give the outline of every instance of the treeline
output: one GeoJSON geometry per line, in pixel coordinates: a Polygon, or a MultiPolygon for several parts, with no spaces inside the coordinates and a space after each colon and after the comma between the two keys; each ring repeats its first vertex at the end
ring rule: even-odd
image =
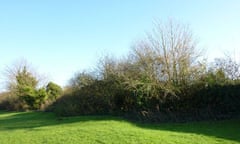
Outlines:
{"type": "MultiPolygon", "coordinates": [[[[52,111],[61,116],[84,115],[103,114],[120,115],[135,120],[155,122],[164,121],[182,121],[231,118],[240,116],[240,77],[239,64],[229,57],[218,59],[211,63],[207,63],[202,57],[202,51],[197,48],[193,35],[187,26],[179,24],[173,21],[163,24],[157,23],[154,30],[150,33],[148,33],[146,38],[137,42],[132,48],[125,58],[118,59],[108,56],[106,56],[100,59],[96,69],[92,71],[83,71],[75,74],[63,92],[55,83],[49,91],[49,84],[47,87],[37,88],[35,79],[27,71],[23,69],[14,75],[15,83],[15,87],[8,89],[16,95],[21,103],[27,105],[27,109],[44,109],[48,111],[52,111]],[[19,74],[30,79],[25,81],[19,80],[19,74]]],[[[10,99],[14,98],[11,95],[10,99]]]]}
{"type": "Polygon", "coordinates": [[[201,58],[201,51],[197,48],[191,32],[186,26],[169,21],[166,25],[157,24],[153,32],[148,34],[146,39],[141,40],[134,45],[126,58],[118,59],[107,56],[100,60],[96,70],[89,72],[84,71],[77,74],[72,78],[68,87],[67,93],[55,102],[51,108],[56,113],[63,116],[78,115],[101,114],[119,114],[132,119],[144,121],[185,121],[192,120],[221,119],[239,116],[240,104],[240,95],[239,66],[237,62],[228,57],[220,59],[216,59],[213,63],[209,64],[201,58]]]}

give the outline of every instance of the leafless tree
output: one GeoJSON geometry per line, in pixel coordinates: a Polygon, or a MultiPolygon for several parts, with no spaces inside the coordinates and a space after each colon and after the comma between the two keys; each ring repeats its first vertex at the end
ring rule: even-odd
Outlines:
{"type": "Polygon", "coordinates": [[[155,27],[152,32],[147,34],[147,38],[141,41],[136,44],[133,49],[133,53],[136,59],[142,63],[148,71],[152,71],[151,73],[151,77],[154,77],[160,80],[166,81],[176,85],[187,84],[188,81],[193,79],[193,75],[197,69],[195,67],[199,64],[197,61],[202,52],[196,48],[196,41],[194,40],[193,35],[188,26],[177,23],[176,21],[170,20],[168,23],[164,24],[157,22],[155,23],[155,27]]]}
{"type": "Polygon", "coordinates": [[[237,63],[234,59],[229,56],[226,56],[226,58],[219,58],[215,59],[215,63],[214,66],[215,64],[214,68],[218,70],[222,70],[225,74],[230,80],[236,80],[240,78],[240,67],[239,63],[237,63]]]}

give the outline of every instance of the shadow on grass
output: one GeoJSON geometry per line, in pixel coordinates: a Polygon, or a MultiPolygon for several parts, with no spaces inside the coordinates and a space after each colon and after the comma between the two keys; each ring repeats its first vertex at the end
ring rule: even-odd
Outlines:
{"type": "Polygon", "coordinates": [[[117,117],[109,116],[88,116],[70,117],[62,118],[56,117],[53,113],[43,112],[20,112],[14,113],[4,112],[0,112],[0,131],[6,130],[8,131],[20,129],[34,129],[40,127],[47,126],[51,126],[79,122],[100,121],[109,120],[120,121],[124,121],[132,124],[136,126],[144,129],[161,130],[176,132],[188,133],[192,133],[196,134],[203,135],[220,138],[231,140],[238,142],[240,142],[240,120],[235,120],[217,121],[201,122],[181,123],[174,123],[152,124],[144,124],[135,122],[130,122],[121,118],[117,117]]]}
{"type": "Polygon", "coordinates": [[[0,112],[0,131],[3,130],[10,130],[25,129],[27,128],[32,129],[45,126],[51,126],[79,122],[99,121],[110,120],[119,120],[121,119],[117,117],[107,116],[93,116],[65,117],[58,117],[53,114],[54,113],[48,112],[0,112]]]}
{"type": "Polygon", "coordinates": [[[148,129],[159,130],[163,130],[175,132],[192,133],[196,134],[209,136],[213,137],[226,139],[231,140],[238,142],[240,142],[240,119],[236,119],[234,120],[214,121],[199,122],[181,123],[173,123],[153,124],[137,124],[139,127],[148,129]]]}

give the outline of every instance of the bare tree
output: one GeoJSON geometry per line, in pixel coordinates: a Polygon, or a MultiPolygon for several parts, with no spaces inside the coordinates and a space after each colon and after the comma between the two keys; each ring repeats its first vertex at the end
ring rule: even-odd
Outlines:
{"type": "Polygon", "coordinates": [[[236,80],[240,78],[240,65],[234,60],[229,56],[226,56],[226,58],[219,58],[215,59],[214,68],[214,69],[221,70],[222,70],[227,77],[231,80],[236,80]]]}
{"type": "Polygon", "coordinates": [[[154,28],[152,32],[148,33],[146,39],[139,41],[133,46],[131,56],[132,61],[136,64],[138,68],[137,72],[143,74],[139,76],[144,78],[141,84],[143,89],[151,96],[158,97],[164,99],[169,95],[176,96],[179,91],[181,87],[184,87],[192,83],[199,78],[199,77],[205,70],[204,65],[198,61],[201,55],[201,51],[197,49],[196,45],[196,41],[194,40],[193,35],[188,26],[178,23],[175,21],[170,20],[169,22],[164,24],[156,21],[154,28]]]}
{"type": "Polygon", "coordinates": [[[193,38],[193,34],[192,33],[187,26],[178,23],[174,21],[170,20],[169,22],[165,24],[159,23],[159,22],[155,24],[155,27],[152,32],[147,34],[147,39],[143,40],[134,47],[133,50],[135,57],[138,61],[145,62],[146,68],[152,72],[152,76],[156,77],[160,80],[164,80],[176,85],[182,84],[186,84],[189,80],[193,79],[193,74],[195,70],[194,66],[198,65],[197,60],[201,54],[199,50],[198,50],[196,46],[196,42],[193,38]]]}

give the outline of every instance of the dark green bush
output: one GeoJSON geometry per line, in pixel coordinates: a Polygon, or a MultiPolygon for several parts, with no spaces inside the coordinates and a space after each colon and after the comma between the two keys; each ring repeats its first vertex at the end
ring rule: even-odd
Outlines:
{"type": "Polygon", "coordinates": [[[7,93],[9,92],[0,94],[0,110],[15,111],[22,111],[28,106],[22,102],[19,98],[20,97],[12,96],[11,93],[7,93]]]}
{"type": "MultiPolygon", "coordinates": [[[[178,91],[177,96],[169,94],[164,101],[156,97],[147,97],[143,92],[143,99],[137,100],[137,96],[133,92],[128,90],[121,86],[121,84],[116,81],[96,80],[91,84],[76,90],[76,89],[58,99],[52,106],[52,111],[61,116],[81,115],[104,114],[121,114],[131,119],[154,122],[165,121],[187,121],[196,120],[219,119],[232,118],[240,115],[240,85],[236,84],[214,85],[196,84],[189,86],[183,87],[178,91]],[[141,101],[141,105],[137,102],[141,101]]],[[[160,89],[159,94],[164,94],[160,89]]]]}

